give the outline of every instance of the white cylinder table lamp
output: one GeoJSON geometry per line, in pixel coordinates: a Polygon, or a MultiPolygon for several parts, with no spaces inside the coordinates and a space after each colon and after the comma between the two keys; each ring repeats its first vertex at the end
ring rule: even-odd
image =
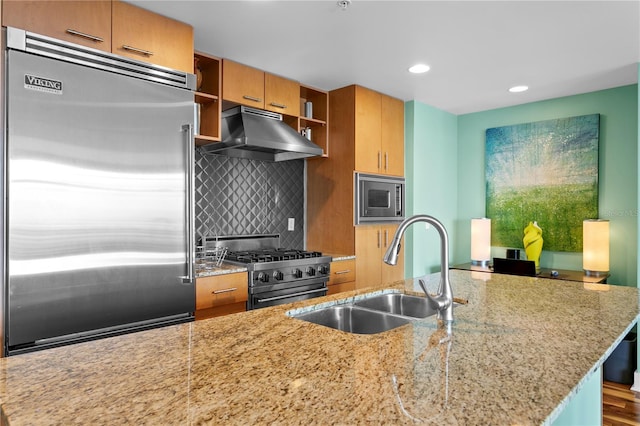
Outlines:
{"type": "Polygon", "coordinates": [[[477,266],[488,267],[491,254],[491,220],[487,218],[476,218],[471,220],[471,260],[472,265],[477,266]]]}
{"type": "Polygon", "coordinates": [[[592,219],[583,221],[583,270],[587,276],[606,276],[609,272],[609,249],[610,225],[608,220],[592,219]]]}

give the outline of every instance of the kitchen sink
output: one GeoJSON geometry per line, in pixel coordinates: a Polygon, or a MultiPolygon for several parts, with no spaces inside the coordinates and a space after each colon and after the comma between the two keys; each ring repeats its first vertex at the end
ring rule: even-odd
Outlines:
{"type": "Polygon", "coordinates": [[[393,314],[406,316],[414,318],[426,318],[436,314],[437,310],[432,308],[425,297],[416,296],[398,293],[380,295],[365,299],[355,302],[354,305],[368,308],[393,314]]]}
{"type": "MultiPolygon", "coordinates": [[[[334,305],[319,309],[297,313],[286,313],[291,317],[350,333],[361,334],[376,334],[396,328],[411,322],[437,315],[437,310],[430,307],[426,298],[421,296],[410,295],[402,293],[386,293],[384,294],[374,294],[355,301],[334,305]]],[[[460,304],[454,302],[454,308],[460,304]]]]}
{"type": "Polygon", "coordinates": [[[297,315],[294,317],[299,319],[350,333],[361,334],[374,334],[390,330],[411,322],[411,319],[382,312],[359,307],[352,305],[336,305],[330,307],[297,315]]]}

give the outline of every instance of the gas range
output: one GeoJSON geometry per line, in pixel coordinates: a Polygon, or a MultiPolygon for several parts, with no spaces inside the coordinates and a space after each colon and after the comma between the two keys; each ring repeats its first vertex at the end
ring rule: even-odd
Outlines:
{"type": "Polygon", "coordinates": [[[330,269],[331,256],[323,256],[320,252],[283,248],[279,247],[279,235],[273,234],[263,235],[210,237],[204,241],[204,245],[218,247],[223,247],[227,249],[225,261],[231,263],[245,266],[248,271],[248,281],[249,293],[247,309],[253,309],[317,297],[326,295],[330,269]]]}

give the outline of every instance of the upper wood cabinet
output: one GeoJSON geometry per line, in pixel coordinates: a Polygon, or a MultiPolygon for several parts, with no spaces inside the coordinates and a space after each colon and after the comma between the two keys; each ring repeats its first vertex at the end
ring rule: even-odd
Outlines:
{"type": "Polygon", "coordinates": [[[359,86],[355,86],[355,158],[355,170],[362,172],[375,173],[399,176],[404,176],[404,105],[402,101],[359,86]]]}
{"type": "Polygon", "coordinates": [[[355,170],[363,172],[376,173],[380,172],[382,164],[381,139],[381,95],[374,91],[359,86],[355,86],[355,96],[352,107],[355,109],[355,138],[353,143],[355,144],[355,170]]]}
{"type": "Polygon", "coordinates": [[[18,28],[70,42],[105,51],[111,53],[111,1],[75,1],[53,0],[20,1],[14,0],[3,0],[2,5],[2,25],[18,28]]]}
{"type": "Polygon", "coordinates": [[[265,73],[264,78],[264,87],[265,109],[271,111],[287,115],[300,116],[300,84],[296,81],[277,76],[269,73],[265,73]]]}
{"type": "Polygon", "coordinates": [[[224,58],[223,63],[223,97],[225,101],[271,111],[295,117],[300,116],[300,84],[296,81],[277,76],[224,58]]]}
{"type": "Polygon", "coordinates": [[[2,25],[15,27],[44,35],[151,63],[191,73],[193,72],[193,30],[191,26],[121,1],[82,1],[48,0],[26,1],[4,0],[2,4],[2,25]]]}
{"type": "Polygon", "coordinates": [[[227,59],[223,59],[223,74],[222,78],[223,98],[227,101],[257,108],[264,109],[265,103],[265,84],[264,71],[231,61],[227,59]]]}
{"type": "Polygon", "coordinates": [[[193,30],[191,26],[121,1],[112,1],[112,52],[124,56],[191,73],[193,72],[193,30]]]}
{"type": "Polygon", "coordinates": [[[404,176],[404,101],[385,95],[381,95],[381,147],[382,167],[381,172],[385,174],[399,176],[404,176]]]}

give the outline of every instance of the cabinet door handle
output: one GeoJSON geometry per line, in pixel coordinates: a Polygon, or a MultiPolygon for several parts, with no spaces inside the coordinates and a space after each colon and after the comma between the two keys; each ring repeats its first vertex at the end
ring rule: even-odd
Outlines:
{"type": "Polygon", "coordinates": [[[385,170],[388,171],[389,166],[388,168],[389,163],[388,158],[388,152],[385,152],[385,170]]]}
{"type": "Polygon", "coordinates": [[[378,169],[382,168],[381,167],[381,151],[378,151],[378,169]]]}
{"type": "Polygon", "coordinates": [[[132,52],[141,54],[145,56],[152,56],[154,53],[151,51],[146,50],[127,45],[123,45],[122,48],[124,49],[132,52]]]}
{"type": "Polygon", "coordinates": [[[385,229],[384,234],[384,247],[387,247],[388,245],[388,230],[385,229]]]}
{"type": "Polygon", "coordinates": [[[285,109],[288,107],[284,104],[281,104],[273,102],[271,102],[270,105],[278,108],[285,109]]]}
{"type": "Polygon", "coordinates": [[[381,246],[381,233],[378,229],[377,234],[377,247],[380,248],[381,246]]]}
{"type": "Polygon", "coordinates": [[[85,33],[71,29],[67,29],[66,32],[69,34],[76,36],[85,38],[91,40],[95,42],[102,42],[104,41],[101,37],[95,36],[85,33]]]}
{"type": "Polygon", "coordinates": [[[261,102],[262,100],[263,99],[247,95],[243,95],[243,97],[244,99],[256,102],[261,102]]]}
{"type": "Polygon", "coordinates": [[[347,274],[351,272],[351,270],[345,270],[341,271],[337,271],[333,273],[336,275],[338,275],[347,274]]]}
{"type": "Polygon", "coordinates": [[[226,288],[228,289],[224,289],[216,290],[212,291],[212,294],[220,294],[225,293],[232,292],[237,290],[237,288],[226,288]]]}

